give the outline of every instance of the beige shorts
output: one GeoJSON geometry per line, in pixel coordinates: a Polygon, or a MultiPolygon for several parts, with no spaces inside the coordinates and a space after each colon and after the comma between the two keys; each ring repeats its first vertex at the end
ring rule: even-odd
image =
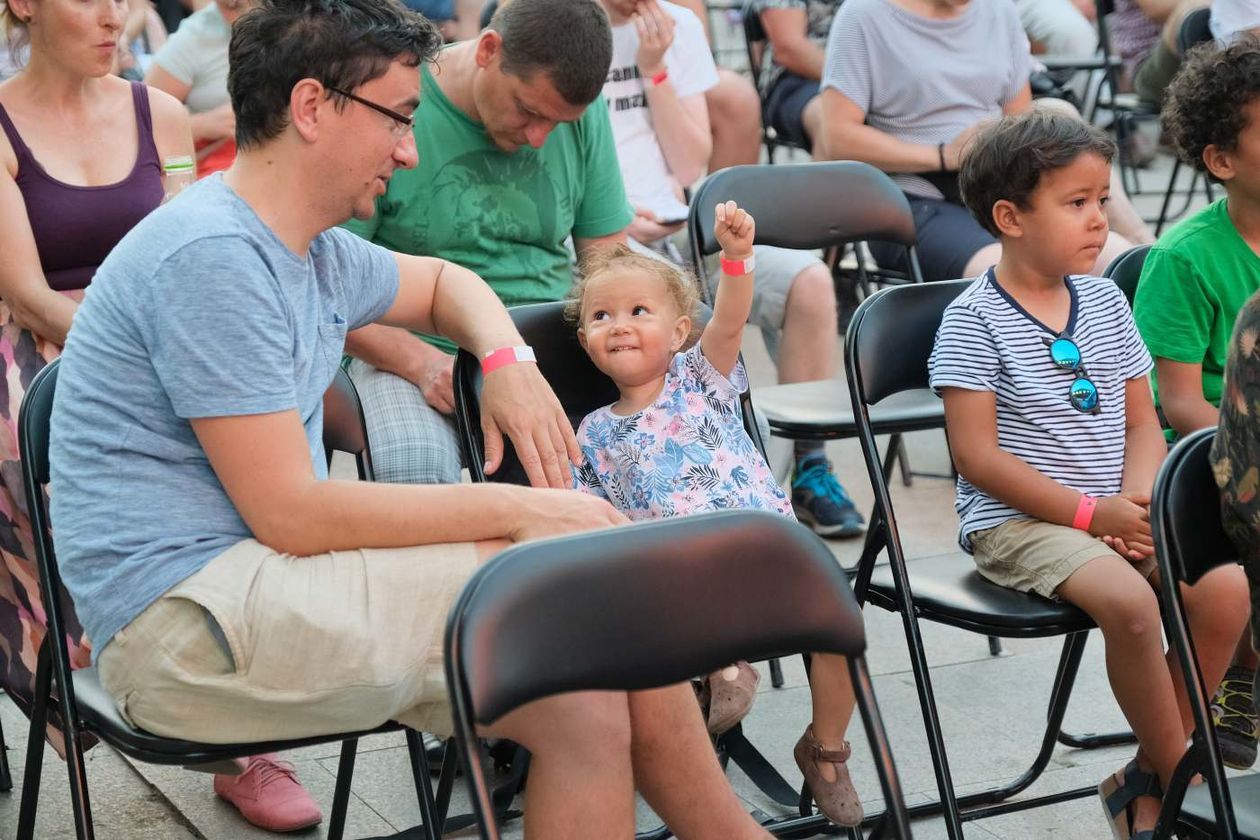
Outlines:
{"type": "Polygon", "coordinates": [[[214,743],[297,738],[371,728],[393,719],[418,730],[447,735],[452,729],[443,669],[443,637],[448,612],[479,563],[472,543],[338,552],[305,558],[278,554],[255,541],[247,539],[215,558],[204,568],[164,594],[111,640],[98,657],[101,681],[129,723],[157,734],[214,743]]]}
{"type": "Polygon", "coordinates": [[[1056,589],[1075,572],[1089,561],[1102,556],[1115,556],[1132,564],[1145,578],[1149,578],[1156,566],[1153,556],[1137,562],[1124,558],[1096,537],[1078,529],[1033,519],[1012,519],[993,528],[970,533],[974,559],[981,575],[998,585],[1024,592],[1032,592],[1057,601],[1056,589]]]}

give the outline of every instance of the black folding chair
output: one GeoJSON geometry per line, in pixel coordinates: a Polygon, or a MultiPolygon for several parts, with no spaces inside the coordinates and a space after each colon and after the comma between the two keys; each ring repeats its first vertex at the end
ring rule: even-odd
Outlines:
{"type": "Polygon", "coordinates": [[[821,540],[799,524],[768,512],[734,511],[655,522],[520,545],[505,551],[473,577],[450,614],[446,637],[446,668],[464,769],[470,780],[483,838],[497,839],[488,788],[476,751],[475,726],[489,724],[523,703],[564,692],[599,689],[638,690],[673,684],[741,658],[758,659],[810,650],[845,654],[887,805],[883,836],[911,837],[902,794],[865,663],[862,619],[843,574],[821,540]],[[723,594],[713,599],[715,585],[723,594]]]}
{"type": "Polygon", "coordinates": [[[943,813],[951,840],[962,837],[961,822],[1031,808],[1095,794],[1094,786],[1013,802],[1004,801],[1028,788],[1048,766],[1056,740],[1071,746],[1090,747],[1133,742],[1132,733],[1077,736],[1062,734],[1061,725],[1092,621],[1076,607],[998,586],[980,576],[970,556],[960,552],[911,561],[905,557],[889,488],[881,466],[872,416],[874,406],[898,393],[928,386],[928,358],[945,308],[972,282],[966,280],[887,288],[867,299],[855,314],[845,345],[848,383],[857,418],[858,435],[877,501],[868,533],[873,550],[864,554],[853,585],[857,599],[901,614],[941,800],[910,808],[912,815],[943,813]],[[1025,773],[1006,785],[960,797],[954,791],[920,629],[921,619],[997,638],[1033,638],[1066,636],[1047,712],[1047,723],[1035,761],[1025,773]],[[889,565],[875,567],[875,557],[886,547],[889,565]]]}
{"type": "Polygon", "coordinates": [[[1238,562],[1238,552],[1221,525],[1219,492],[1213,476],[1209,453],[1217,430],[1209,427],[1185,436],[1169,454],[1157,476],[1152,495],[1151,518],[1161,585],[1164,623],[1172,648],[1179,658],[1195,725],[1190,747],[1166,793],[1156,839],[1170,837],[1173,830],[1183,838],[1205,838],[1209,840],[1260,840],[1260,774],[1226,780],[1209,707],[1211,692],[1207,692],[1192,641],[1181,592],[1181,584],[1193,585],[1206,573],[1223,564],[1238,562]],[[1186,789],[1186,784],[1194,773],[1201,773],[1207,783],[1186,789]]]}
{"type": "MultiPolygon", "coordinates": [[[[49,481],[49,426],[60,361],[53,361],[39,373],[29,387],[20,410],[18,425],[24,485],[36,540],[36,557],[49,628],[38,656],[35,692],[17,838],[27,840],[33,837],[48,714],[56,708],[62,720],[76,836],[81,840],[94,837],[84,757],[84,738],[95,736],[131,758],[153,764],[186,766],[217,772],[231,772],[232,759],[340,740],[342,747],[327,837],[337,840],[343,835],[358,737],[369,734],[398,730],[400,725],[391,722],[370,730],[264,742],[213,744],[163,737],[133,727],[121,717],[111,696],[103,689],[95,666],[71,672],[60,599],[52,595],[62,591],[44,493],[49,481]]],[[[331,404],[325,449],[345,449],[356,456],[360,477],[370,477],[370,462],[357,397],[347,375],[339,371],[333,387],[325,397],[325,407],[331,404]]],[[[421,796],[421,810],[426,816],[426,839],[433,840],[440,836],[430,819],[434,812],[427,768],[422,763],[413,765],[418,793],[429,789],[429,797],[421,796]]]]}
{"type": "Polygon", "coordinates": [[[3,736],[3,729],[0,727],[0,792],[8,792],[12,790],[12,781],[7,752],[8,749],[3,736]]]}
{"type": "MultiPolygon", "coordinates": [[[[904,245],[910,270],[908,275],[871,272],[881,282],[922,282],[915,247],[917,235],[907,198],[886,174],[868,164],[844,161],[776,166],[738,166],[715,173],[702,184],[693,200],[688,228],[693,258],[705,289],[709,288],[704,257],[720,250],[714,231],[713,207],[720,201],[734,200],[757,219],[756,243],[805,250],[839,248],[873,239],[904,245]]],[[[799,440],[838,440],[857,436],[852,404],[836,382],[827,380],[757,388],[756,402],[775,436],[799,440]]],[[[944,427],[943,407],[940,400],[926,388],[896,395],[875,408],[873,416],[879,434],[891,434],[885,462],[886,476],[900,455],[904,484],[912,481],[901,438],[904,432],[944,427]]],[[[859,286],[868,294],[873,287],[859,254],[859,286]]]]}
{"type": "MultiPolygon", "coordinates": [[[[563,303],[543,303],[514,307],[509,311],[523,338],[534,349],[540,370],[557,395],[571,424],[576,428],[587,414],[618,399],[617,388],[594,364],[578,342],[575,329],[563,319],[563,303]]],[[[480,364],[471,354],[461,351],[457,358],[454,374],[456,411],[464,459],[473,480],[528,484],[528,480],[510,443],[506,441],[503,462],[493,476],[484,474],[484,450],[481,432],[480,396],[482,383],[480,364]]],[[[758,788],[784,807],[800,807],[807,788],[796,792],[747,738],[740,724],[718,737],[716,745],[720,756],[735,762],[758,788]]],[[[752,418],[751,405],[745,393],[743,404],[744,425],[760,452],[765,450],[752,418]]],[[[774,687],[783,686],[782,667],[776,657],[768,662],[774,687]]]]}
{"type": "Polygon", "coordinates": [[[1121,289],[1132,308],[1145,260],[1152,246],[1148,244],[1142,244],[1129,249],[1114,258],[1104,270],[1102,276],[1110,279],[1121,289]]]}
{"type": "Polygon", "coordinates": [[[759,8],[759,0],[745,0],[741,12],[741,17],[747,58],[751,80],[758,93],[761,106],[762,141],[766,148],[768,164],[774,164],[775,150],[780,147],[809,152],[809,148],[786,137],[780,138],[768,119],[766,113],[766,91],[763,87],[762,78],[765,72],[766,55],[769,47],[768,36],[762,25],[759,8]]]}
{"type": "MultiPolygon", "coordinates": [[[[1176,155],[1165,191],[1155,228],[1155,236],[1160,235],[1166,222],[1178,219],[1186,213],[1193,200],[1196,188],[1201,180],[1205,198],[1210,204],[1214,199],[1214,192],[1210,178],[1192,165],[1188,167],[1191,173],[1190,182],[1184,193],[1184,201],[1176,212],[1170,213],[1171,200],[1176,192],[1178,176],[1184,164],[1180,155],[1176,155]]],[[[1207,6],[1188,12],[1182,21],[1177,37],[1178,51],[1183,58],[1195,47],[1214,41],[1210,26],[1211,9],[1207,6]]]]}

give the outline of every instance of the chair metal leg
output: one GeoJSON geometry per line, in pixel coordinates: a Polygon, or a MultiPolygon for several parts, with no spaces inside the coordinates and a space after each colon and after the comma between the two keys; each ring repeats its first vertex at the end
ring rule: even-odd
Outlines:
{"type": "Polygon", "coordinates": [[[440,840],[443,832],[443,820],[438,815],[428,768],[427,757],[420,733],[408,728],[405,733],[408,751],[412,768],[413,781],[422,817],[423,834],[426,840],[440,840]]]}
{"type": "Polygon", "coordinates": [[[0,792],[8,792],[12,790],[12,781],[7,752],[7,746],[5,742],[2,727],[0,727],[0,792]]]}
{"type": "Polygon", "coordinates": [[[735,763],[761,791],[783,806],[790,807],[797,806],[800,800],[798,792],[790,786],[779,772],[747,738],[742,729],[739,724],[719,737],[718,750],[724,750],[729,759],[735,763]]]}
{"type": "Polygon", "coordinates": [[[991,656],[999,656],[1003,651],[1002,641],[999,637],[993,636],[989,636],[988,639],[989,650],[991,656]]]}
{"type": "Polygon", "coordinates": [[[327,840],[341,840],[344,834],[345,824],[357,751],[358,738],[343,741],[339,760],[332,808],[328,828],[327,840]]]}
{"type": "Polygon", "coordinates": [[[874,695],[871,679],[864,657],[848,659],[848,667],[852,684],[866,733],[876,764],[886,808],[886,817],[880,825],[891,825],[896,838],[910,838],[909,816],[905,808],[904,798],[894,763],[892,752],[874,695]]]}
{"type": "MultiPolygon", "coordinates": [[[[1079,735],[1065,732],[1060,730],[1057,735],[1057,741],[1065,746],[1080,749],[1093,749],[1116,745],[1137,744],[1137,738],[1131,731],[1125,731],[1101,734],[1089,732],[1079,735]]],[[[1084,633],[1080,644],[1083,651],[1090,633],[1084,633]]]]}
{"type": "Polygon", "coordinates": [[[772,687],[776,688],[782,688],[785,682],[781,663],[779,658],[774,658],[769,661],[769,667],[772,687]]]}
{"type": "Polygon", "coordinates": [[[16,840],[33,840],[35,819],[42,773],[42,767],[47,721],[47,708],[51,675],[51,665],[48,645],[46,641],[41,646],[38,654],[34,690],[34,698],[28,736],[27,754],[22,789],[16,840]]]}
{"type": "Polygon", "coordinates": [[[439,776],[435,800],[435,811],[444,828],[446,816],[449,811],[449,806],[455,779],[459,771],[459,757],[455,739],[451,737],[446,741],[442,765],[439,776]]]}

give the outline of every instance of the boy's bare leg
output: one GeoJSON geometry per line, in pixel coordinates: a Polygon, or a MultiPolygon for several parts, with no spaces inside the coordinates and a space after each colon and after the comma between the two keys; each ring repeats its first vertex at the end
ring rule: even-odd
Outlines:
{"type": "MultiPolygon", "coordinates": [[[[629,696],[634,776],[639,791],[680,840],[742,840],[746,838],[762,840],[771,836],[753,820],[733,791],[718,762],[705,728],[693,690],[685,684],[655,690],[632,692],[629,696]]],[[[589,833],[588,836],[612,836],[589,833]]]]}
{"type": "MultiPolygon", "coordinates": [[[[1157,595],[1131,564],[1115,555],[1104,555],[1087,562],[1058,587],[1057,595],[1086,612],[1100,628],[1104,637],[1108,677],[1117,701],[1139,741],[1138,762],[1143,769],[1156,772],[1165,787],[1185,749],[1185,737],[1172,681],[1164,653],[1157,595]]],[[[1133,803],[1134,829],[1152,828],[1158,816],[1159,801],[1150,797],[1140,797],[1133,803]]]]}
{"type": "Polygon", "coordinates": [[[718,84],[704,94],[709,111],[713,146],[708,169],[711,173],[733,165],[759,163],[761,142],[761,121],[760,98],[749,80],[727,69],[718,67],[718,84]]]}
{"type": "MultiPolygon", "coordinates": [[[[828,749],[840,750],[856,704],[845,657],[833,654],[814,654],[812,658],[810,677],[813,735],[828,749]]],[[[835,765],[825,761],[817,764],[822,777],[829,782],[837,781],[835,765]]]]}

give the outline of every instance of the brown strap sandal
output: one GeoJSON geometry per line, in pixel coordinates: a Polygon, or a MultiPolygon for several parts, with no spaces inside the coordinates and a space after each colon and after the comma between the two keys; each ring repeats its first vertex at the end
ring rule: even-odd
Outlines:
{"type": "Polygon", "coordinates": [[[797,743],[793,751],[794,757],[818,808],[829,820],[838,825],[852,827],[861,824],[864,814],[860,800],[852,783],[847,763],[851,755],[851,746],[846,740],[840,750],[828,750],[813,736],[811,724],[797,743]],[[825,780],[818,766],[822,763],[832,763],[837,779],[833,782],[825,780]]]}

